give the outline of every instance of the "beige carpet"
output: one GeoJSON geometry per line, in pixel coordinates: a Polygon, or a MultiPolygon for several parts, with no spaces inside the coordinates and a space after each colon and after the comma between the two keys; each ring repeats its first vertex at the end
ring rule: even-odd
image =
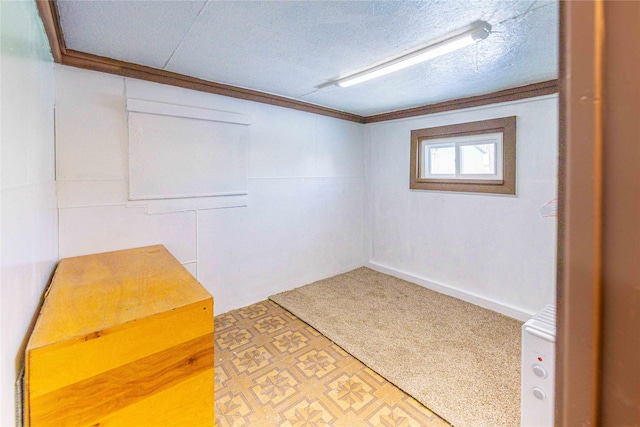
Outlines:
{"type": "Polygon", "coordinates": [[[520,362],[521,322],[364,267],[359,269],[270,297],[275,302],[299,317],[374,370],[455,426],[470,427],[519,426],[520,362]]]}

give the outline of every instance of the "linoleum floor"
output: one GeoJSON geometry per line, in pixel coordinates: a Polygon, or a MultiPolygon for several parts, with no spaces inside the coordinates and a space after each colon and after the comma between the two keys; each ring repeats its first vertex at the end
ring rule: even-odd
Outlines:
{"type": "Polygon", "coordinates": [[[418,402],[351,356],[314,329],[271,301],[265,301],[220,315],[215,318],[215,402],[216,427],[254,426],[258,427],[283,426],[334,426],[339,427],[390,426],[444,427],[449,425],[418,402]]]}

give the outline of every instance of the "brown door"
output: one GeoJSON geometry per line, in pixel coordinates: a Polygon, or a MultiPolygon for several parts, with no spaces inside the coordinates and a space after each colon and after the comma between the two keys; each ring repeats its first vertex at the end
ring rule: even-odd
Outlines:
{"type": "Polygon", "coordinates": [[[561,4],[560,189],[558,272],[558,333],[556,426],[640,426],[640,1],[601,1],[568,1],[561,4]]]}

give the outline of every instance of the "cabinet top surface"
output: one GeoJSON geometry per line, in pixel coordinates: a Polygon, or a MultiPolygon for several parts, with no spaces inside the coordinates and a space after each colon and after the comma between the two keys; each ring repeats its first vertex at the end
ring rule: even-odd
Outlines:
{"type": "Polygon", "coordinates": [[[65,340],[92,334],[139,319],[151,316],[211,298],[205,288],[161,245],[63,259],[60,261],[29,342],[28,348],[33,349],[65,340]]]}

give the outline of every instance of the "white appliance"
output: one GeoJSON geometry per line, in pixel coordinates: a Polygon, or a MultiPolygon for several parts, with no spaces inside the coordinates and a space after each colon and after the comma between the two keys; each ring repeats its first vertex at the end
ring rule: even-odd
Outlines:
{"type": "Polygon", "coordinates": [[[556,314],[555,306],[547,305],[537,314],[523,325],[522,330],[521,402],[521,427],[554,427],[555,369],[556,314]]]}

